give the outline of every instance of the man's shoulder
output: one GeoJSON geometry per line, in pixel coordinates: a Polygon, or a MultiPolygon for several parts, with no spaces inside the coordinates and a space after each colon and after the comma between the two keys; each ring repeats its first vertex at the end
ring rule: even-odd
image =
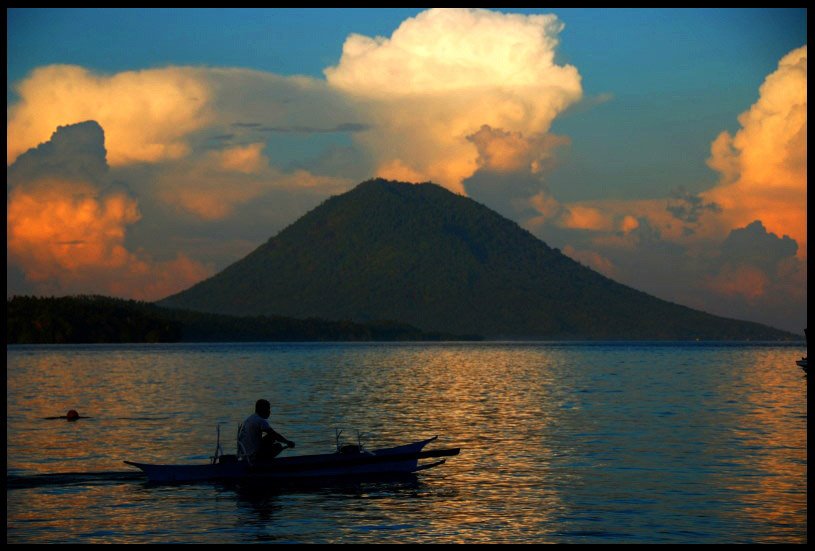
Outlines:
{"type": "Polygon", "coordinates": [[[260,416],[256,413],[251,414],[244,422],[244,424],[249,425],[257,424],[264,425],[268,425],[268,421],[260,416]]]}

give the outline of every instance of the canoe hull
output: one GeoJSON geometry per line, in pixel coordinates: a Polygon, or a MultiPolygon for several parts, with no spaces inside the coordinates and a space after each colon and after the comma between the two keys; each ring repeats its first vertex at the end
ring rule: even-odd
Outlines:
{"type": "Polygon", "coordinates": [[[192,465],[161,465],[124,461],[130,465],[140,468],[147,476],[148,481],[164,483],[216,480],[277,480],[327,478],[350,478],[374,475],[407,474],[441,465],[444,460],[422,465],[419,460],[425,458],[458,455],[459,449],[421,451],[434,438],[402,446],[346,455],[338,453],[277,458],[250,466],[246,461],[192,465]]]}

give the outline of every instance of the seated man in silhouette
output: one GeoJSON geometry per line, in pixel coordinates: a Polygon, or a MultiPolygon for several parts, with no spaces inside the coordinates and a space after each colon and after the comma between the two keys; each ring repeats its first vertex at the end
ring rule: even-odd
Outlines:
{"type": "Polygon", "coordinates": [[[270,403],[264,399],[259,399],[255,406],[255,412],[246,419],[239,429],[238,440],[238,455],[247,457],[252,462],[272,459],[284,449],[282,443],[291,448],[295,448],[295,443],[287,439],[272,429],[267,420],[270,415],[270,403]]]}

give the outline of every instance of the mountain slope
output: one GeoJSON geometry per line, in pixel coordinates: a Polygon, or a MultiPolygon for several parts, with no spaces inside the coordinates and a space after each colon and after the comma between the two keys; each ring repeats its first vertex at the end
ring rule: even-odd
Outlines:
{"type": "Polygon", "coordinates": [[[242,259],[211,278],[160,302],[162,306],[236,315],[272,315],[358,321],[395,320],[429,331],[483,335],[489,338],[692,339],[779,339],[792,335],[758,324],[724,319],[655,298],[615,282],[575,262],[485,206],[432,184],[406,184],[378,179],[365,182],[343,195],[332,197],[242,259]]]}

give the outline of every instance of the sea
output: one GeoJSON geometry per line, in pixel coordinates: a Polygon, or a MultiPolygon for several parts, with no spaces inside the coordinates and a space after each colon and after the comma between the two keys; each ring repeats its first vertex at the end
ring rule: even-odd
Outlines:
{"type": "Polygon", "coordinates": [[[795,362],[807,353],[804,343],[478,342],[474,343],[301,343],[7,346],[7,543],[807,543],[807,377],[795,362]],[[376,449],[439,436],[428,448],[461,448],[460,454],[433,469],[398,479],[332,481],[304,486],[293,483],[257,487],[233,483],[149,484],[123,460],[160,463],[208,463],[219,438],[225,453],[234,453],[237,428],[261,397],[272,402],[271,426],[297,444],[287,455],[334,452],[338,439],[376,449]],[[72,422],[60,417],[72,408],[83,418],[72,422]]]}

